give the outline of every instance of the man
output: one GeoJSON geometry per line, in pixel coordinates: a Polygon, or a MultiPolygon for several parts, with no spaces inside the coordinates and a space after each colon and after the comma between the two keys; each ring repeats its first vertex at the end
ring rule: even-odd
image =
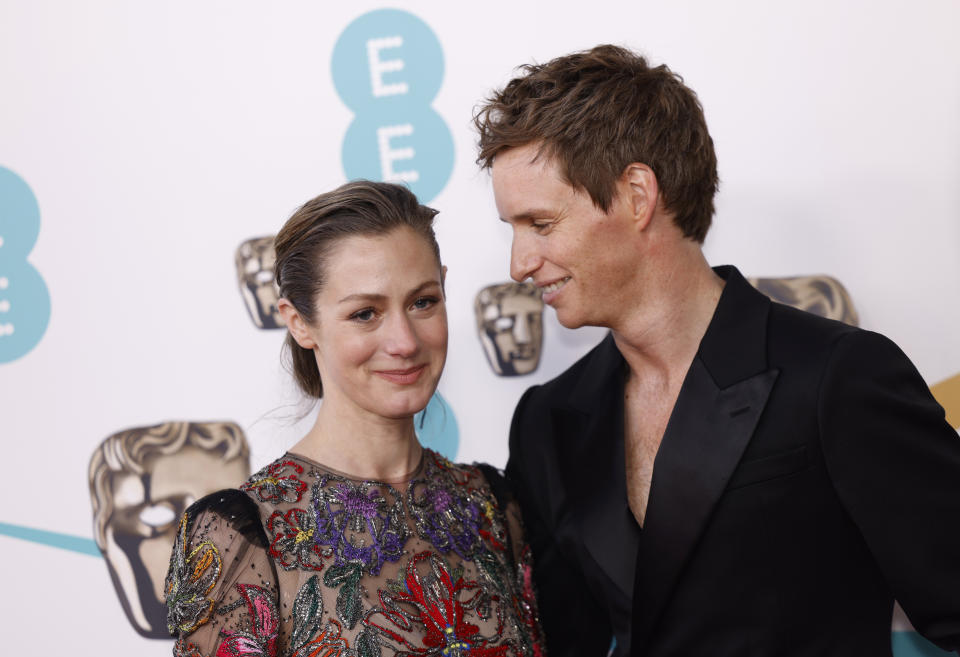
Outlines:
{"type": "Polygon", "coordinates": [[[913,366],[896,346],[879,335],[776,304],[752,288],[734,267],[709,268],[701,249],[713,212],[717,175],[713,147],[697,97],[666,66],[650,67],[644,59],[622,48],[603,46],[530,67],[487,100],[474,118],[480,134],[478,163],[490,168],[498,213],[513,228],[511,275],[517,282],[532,278],[564,327],[608,326],[609,337],[559,377],[527,391],[518,404],[511,429],[508,474],[515,483],[533,552],[542,620],[551,657],[605,655],[615,637],[614,654],[655,656],[890,655],[890,620],[896,598],[920,632],[945,648],[960,649],[960,440],[913,366]]]}

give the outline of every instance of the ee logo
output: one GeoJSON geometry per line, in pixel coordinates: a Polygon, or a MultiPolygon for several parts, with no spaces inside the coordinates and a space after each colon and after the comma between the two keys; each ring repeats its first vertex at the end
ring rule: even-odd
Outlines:
{"type": "Polygon", "coordinates": [[[429,26],[412,14],[396,9],[381,9],[364,14],[348,25],[335,44],[332,59],[333,80],[339,96],[356,115],[345,136],[342,149],[342,163],[347,177],[405,183],[424,204],[434,198],[447,183],[453,168],[453,141],[448,126],[430,104],[440,89],[444,73],[443,51],[437,38],[429,26]]]}
{"type": "Polygon", "coordinates": [[[0,364],[16,360],[33,349],[45,333],[50,317],[50,298],[47,286],[36,269],[26,261],[38,237],[40,228],[39,208],[35,196],[25,181],[9,169],[0,166],[0,364]]]}

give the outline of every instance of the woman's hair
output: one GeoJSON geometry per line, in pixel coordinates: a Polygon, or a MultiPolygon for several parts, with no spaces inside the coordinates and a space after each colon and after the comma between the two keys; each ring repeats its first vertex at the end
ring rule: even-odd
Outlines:
{"type": "MultiPolygon", "coordinates": [[[[336,243],[345,237],[383,235],[401,227],[410,228],[427,241],[440,265],[439,250],[432,223],[437,211],[421,204],[408,188],[396,184],[358,180],[344,184],[336,189],[313,198],[295,211],[275,237],[274,246],[276,254],[275,273],[280,296],[287,299],[308,324],[317,323],[315,301],[327,279],[327,259],[336,243]]],[[[312,350],[301,347],[289,332],[285,342],[290,351],[294,378],[303,392],[310,397],[320,399],[323,393],[322,382],[312,350]]]]}

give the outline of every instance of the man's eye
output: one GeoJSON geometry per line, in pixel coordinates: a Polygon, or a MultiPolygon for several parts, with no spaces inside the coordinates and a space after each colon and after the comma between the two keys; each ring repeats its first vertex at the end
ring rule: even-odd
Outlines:
{"type": "Polygon", "coordinates": [[[367,322],[373,320],[375,317],[375,311],[370,308],[364,308],[366,309],[359,310],[350,315],[350,320],[355,320],[361,322],[367,322]]]}
{"type": "Polygon", "coordinates": [[[413,307],[419,310],[423,310],[428,308],[432,306],[438,302],[438,299],[435,297],[424,296],[416,299],[413,304],[413,307]]]}
{"type": "Polygon", "coordinates": [[[548,222],[533,222],[531,225],[534,230],[541,233],[548,229],[552,224],[548,222]]]}

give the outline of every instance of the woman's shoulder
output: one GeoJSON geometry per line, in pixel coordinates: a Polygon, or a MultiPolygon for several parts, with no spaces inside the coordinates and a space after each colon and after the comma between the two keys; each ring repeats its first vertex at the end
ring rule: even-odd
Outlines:
{"type": "Polygon", "coordinates": [[[308,490],[313,468],[311,464],[301,457],[286,453],[253,474],[240,486],[240,490],[246,493],[258,503],[272,505],[301,503],[308,490]]]}

